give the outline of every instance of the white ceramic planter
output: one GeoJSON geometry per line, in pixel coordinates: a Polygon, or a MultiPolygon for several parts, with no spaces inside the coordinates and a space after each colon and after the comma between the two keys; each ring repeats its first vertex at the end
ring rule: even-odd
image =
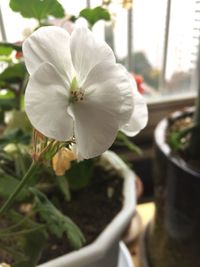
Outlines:
{"type": "Polygon", "coordinates": [[[38,267],[118,267],[119,242],[123,233],[127,227],[135,211],[136,205],[136,198],[135,177],[134,173],[130,170],[124,162],[114,153],[110,151],[106,151],[102,156],[102,159],[112,165],[122,176],[124,180],[123,193],[124,199],[123,208],[118,214],[100,235],[93,243],[79,250],[60,257],[43,264],[39,265],[38,267]]]}

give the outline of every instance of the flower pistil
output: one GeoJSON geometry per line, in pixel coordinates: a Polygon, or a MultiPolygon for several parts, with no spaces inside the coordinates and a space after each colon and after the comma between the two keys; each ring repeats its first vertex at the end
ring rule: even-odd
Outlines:
{"type": "Polygon", "coordinates": [[[70,103],[74,103],[80,101],[82,101],[84,98],[84,92],[82,88],[79,88],[78,83],[76,78],[75,76],[72,80],[70,90],[70,103]]]}

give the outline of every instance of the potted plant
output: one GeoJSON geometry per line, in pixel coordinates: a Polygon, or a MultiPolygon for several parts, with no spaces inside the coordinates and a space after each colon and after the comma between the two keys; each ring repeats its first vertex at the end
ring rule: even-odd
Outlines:
{"type": "Polygon", "coordinates": [[[199,251],[200,237],[199,233],[200,213],[199,207],[200,195],[200,125],[200,85],[199,81],[200,59],[200,48],[196,72],[196,78],[198,91],[198,95],[195,108],[188,108],[174,113],[167,118],[163,119],[158,125],[155,131],[155,159],[154,174],[155,198],[156,212],[153,220],[148,226],[144,235],[144,245],[142,251],[143,256],[145,259],[143,266],[163,267],[188,266],[200,266],[200,258],[199,251]]]}
{"type": "MultiPolygon", "coordinates": [[[[80,266],[117,266],[118,240],[128,224],[134,211],[134,175],[120,159],[106,150],[112,145],[119,129],[130,136],[136,135],[147,123],[147,110],[145,102],[142,97],[137,91],[135,83],[124,67],[116,63],[112,50],[103,42],[97,41],[91,32],[86,28],[79,28],[74,30],[71,36],[63,29],[54,26],[40,27],[23,44],[23,52],[27,69],[30,75],[25,94],[25,110],[30,121],[35,128],[32,139],[32,163],[27,154],[27,147],[28,141],[21,136],[14,141],[6,139],[2,145],[1,162],[2,176],[0,180],[3,186],[0,195],[1,207],[0,212],[2,227],[0,233],[0,245],[5,254],[0,256],[14,267],[29,266],[80,266]],[[95,169],[104,173],[103,180],[113,172],[110,165],[114,165],[117,173],[124,177],[124,191],[127,195],[123,194],[124,202],[123,207],[108,227],[104,225],[105,231],[97,235],[94,242],[81,249],[86,241],[81,229],[66,214],[65,206],[72,207],[71,188],[77,198],[81,193],[77,189],[84,188],[84,194],[90,194],[87,188],[92,182],[91,178],[95,169]],[[62,250],[65,255],[66,238],[69,246],[79,250],[52,260],[52,256],[46,258],[42,252],[50,250],[62,250]],[[24,177],[12,177],[18,171],[24,177]],[[56,175],[47,167],[52,165],[56,175]],[[12,159],[17,160],[15,165],[12,159]],[[74,162],[76,158],[80,163],[74,162]]],[[[108,202],[115,193],[115,189],[111,186],[106,189],[108,202]]],[[[92,215],[102,207],[96,206],[92,211],[92,215]]],[[[80,214],[80,219],[75,222],[79,224],[82,218],[80,214]]],[[[90,209],[90,201],[89,205],[84,210],[90,209]]],[[[120,192],[116,194],[120,197],[120,192]]]]}

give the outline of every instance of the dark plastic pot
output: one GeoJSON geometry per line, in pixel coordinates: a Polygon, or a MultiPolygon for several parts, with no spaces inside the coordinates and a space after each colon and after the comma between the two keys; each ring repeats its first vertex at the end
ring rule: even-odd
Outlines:
{"type": "MultiPolygon", "coordinates": [[[[148,227],[145,233],[145,251],[146,263],[145,267],[200,267],[200,172],[194,170],[178,155],[173,154],[165,140],[166,130],[168,126],[168,120],[164,118],[158,125],[155,131],[155,154],[154,177],[155,198],[156,210],[154,218],[148,227]]],[[[177,119],[183,116],[180,112],[173,115],[177,119]]]]}

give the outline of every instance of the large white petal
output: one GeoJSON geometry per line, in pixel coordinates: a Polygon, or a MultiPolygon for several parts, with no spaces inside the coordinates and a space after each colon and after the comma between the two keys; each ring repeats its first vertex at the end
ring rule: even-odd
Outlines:
{"type": "Polygon", "coordinates": [[[69,95],[69,87],[58,73],[54,67],[48,63],[44,63],[31,75],[25,94],[25,110],[31,122],[35,128],[46,136],[60,141],[65,141],[73,136],[73,120],[67,112],[69,95]]]}
{"type": "Polygon", "coordinates": [[[103,97],[102,102],[110,99],[111,97],[115,104],[117,117],[119,126],[119,129],[123,125],[128,122],[133,111],[133,90],[135,87],[130,82],[130,78],[126,69],[122,65],[118,64],[114,64],[107,62],[103,62],[98,64],[92,69],[88,75],[86,80],[82,87],[85,91],[86,95],[91,95],[94,91],[98,90],[97,94],[99,99],[101,99],[101,94],[103,97]]]}
{"type": "MultiPolygon", "coordinates": [[[[116,119],[115,114],[112,114],[111,107],[110,109],[106,109],[95,103],[90,102],[86,101],[73,106],[72,111],[76,117],[74,131],[75,129],[75,136],[79,153],[81,157],[86,158],[92,158],[97,156],[101,154],[109,148],[115,140],[118,129],[118,122],[116,119]]],[[[109,103],[112,105],[114,103],[109,103]]]]}
{"type": "Polygon", "coordinates": [[[94,68],[89,74],[86,81],[83,85],[82,89],[85,90],[84,100],[76,103],[72,106],[72,110],[75,120],[75,136],[77,143],[78,149],[82,157],[89,158],[97,156],[101,154],[111,146],[115,139],[123,116],[124,118],[124,122],[127,122],[127,118],[129,118],[132,111],[132,97],[130,91],[130,83],[126,76],[118,65],[100,63],[94,67],[94,68]],[[126,102],[123,115],[121,114],[121,110],[124,103],[124,94],[130,100],[126,102]]]}
{"type": "Polygon", "coordinates": [[[40,28],[24,41],[23,46],[23,52],[25,59],[25,63],[29,73],[31,74],[36,71],[36,70],[43,62],[48,62],[54,65],[58,69],[59,73],[70,80],[74,75],[73,66],[72,66],[69,41],[70,40],[70,36],[67,31],[59,27],[53,26],[47,26],[40,28]]]}
{"type": "Polygon", "coordinates": [[[82,27],[83,28],[78,28],[73,31],[71,36],[70,45],[71,53],[73,64],[77,74],[77,78],[80,85],[83,83],[91,69],[100,62],[105,61],[113,63],[115,62],[115,57],[113,53],[111,48],[103,41],[96,40],[93,34],[89,29],[82,27]]]}
{"type": "Polygon", "coordinates": [[[129,122],[122,126],[120,130],[126,134],[128,136],[134,136],[140,132],[146,125],[148,121],[148,111],[146,102],[143,96],[136,90],[134,93],[133,101],[134,107],[134,109],[129,121],[129,122]]]}

